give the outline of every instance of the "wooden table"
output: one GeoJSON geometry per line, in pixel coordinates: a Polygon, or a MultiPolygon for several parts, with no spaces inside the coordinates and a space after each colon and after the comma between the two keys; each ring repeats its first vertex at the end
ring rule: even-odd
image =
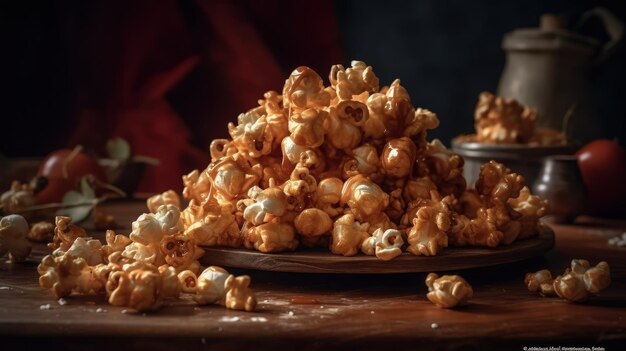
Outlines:
{"type": "MultiPolygon", "coordinates": [[[[609,247],[606,240],[626,230],[626,221],[598,221],[584,217],[578,225],[556,225],[556,248],[543,257],[508,265],[459,272],[474,286],[474,297],[468,307],[453,310],[439,309],[426,299],[425,274],[363,275],[321,275],[244,271],[250,275],[259,301],[258,311],[253,313],[228,310],[219,306],[197,307],[189,300],[171,302],[157,312],[145,315],[108,305],[103,296],[71,296],[62,307],[49,292],[38,287],[36,267],[42,256],[48,252],[43,245],[37,245],[28,262],[19,264],[0,263],[0,349],[10,344],[21,347],[70,350],[128,348],[157,350],[164,349],[299,349],[464,349],[520,349],[524,346],[604,347],[608,350],[626,349],[626,248],[609,247]],[[601,260],[609,261],[613,282],[608,290],[585,304],[573,304],[557,298],[540,297],[527,291],[522,281],[525,273],[547,267],[554,272],[562,272],[573,258],[586,258],[594,264],[601,260]],[[40,309],[49,303],[51,309],[40,309]]],[[[109,202],[105,208],[124,226],[119,232],[128,233],[131,221],[145,209],[142,201],[109,202]]],[[[103,233],[94,233],[101,239],[103,233]]]]}

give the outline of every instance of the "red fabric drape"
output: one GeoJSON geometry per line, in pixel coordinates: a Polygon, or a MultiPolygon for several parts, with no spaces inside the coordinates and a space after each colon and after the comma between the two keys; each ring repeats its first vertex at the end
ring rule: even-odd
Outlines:
{"type": "Polygon", "coordinates": [[[108,138],[119,136],[128,139],[135,153],[159,158],[162,164],[148,170],[140,187],[140,191],[161,191],[168,188],[180,190],[182,174],[192,169],[205,167],[209,163],[208,146],[213,138],[226,136],[227,121],[235,121],[237,114],[255,106],[257,100],[267,90],[280,90],[289,71],[299,65],[308,65],[325,75],[331,64],[342,62],[336,21],[331,1],[319,1],[314,4],[283,1],[236,2],[214,1],[180,2],[172,1],[109,1],[65,10],[71,71],[76,89],[76,122],[69,146],[80,144],[100,151],[108,138]]]}

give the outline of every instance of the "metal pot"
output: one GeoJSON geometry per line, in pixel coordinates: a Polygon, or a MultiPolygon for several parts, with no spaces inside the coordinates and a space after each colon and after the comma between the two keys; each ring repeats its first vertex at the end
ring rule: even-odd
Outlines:
{"type": "Polygon", "coordinates": [[[542,166],[542,160],[546,157],[552,155],[570,155],[576,152],[578,147],[574,145],[556,146],[530,146],[523,144],[486,144],[474,142],[462,142],[455,139],[452,142],[452,150],[463,157],[465,161],[463,173],[468,185],[472,187],[478,178],[481,165],[492,160],[502,163],[513,171],[524,176],[526,184],[530,186],[535,182],[542,166]]]}
{"type": "Polygon", "coordinates": [[[582,35],[566,30],[564,22],[554,15],[542,15],[540,27],[519,29],[506,34],[503,39],[502,46],[507,55],[506,64],[499,83],[498,95],[507,98],[513,98],[525,105],[537,110],[537,126],[562,130],[565,117],[569,115],[567,134],[569,140],[584,142],[604,135],[604,122],[598,120],[591,102],[591,86],[590,81],[594,68],[607,58],[623,35],[623,24],[605,8],[594,8],[583,15],[580,25],[593,17],[600,19],[611,39],[604,45],[594,38],[582,35]]]}

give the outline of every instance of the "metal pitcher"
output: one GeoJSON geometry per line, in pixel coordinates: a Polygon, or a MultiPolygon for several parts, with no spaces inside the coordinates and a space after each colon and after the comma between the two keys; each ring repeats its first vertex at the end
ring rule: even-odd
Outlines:
{"type": "Polygon", "coordinates": [[[506,98],[514,98],[524,104],[537,110],[537,126],[563,130],[565,125],[568,138],[573,141],[583,142],[605,135],[604,121],[598,120],[592,105],[591,78],[595,67],[607,58],[623,35],[623,24],[605,8],[594,8],[583,15],[579,27],[593,16],[600,19],[610,37],[609,41],[602,46],[597,39],[566,30],[564,21],[553,15],[542,15],[540,28],[527,28],[515,30],[505,35],[501,46],[506,53],[506,63],[498,88],[498,94],[506,98]]]}

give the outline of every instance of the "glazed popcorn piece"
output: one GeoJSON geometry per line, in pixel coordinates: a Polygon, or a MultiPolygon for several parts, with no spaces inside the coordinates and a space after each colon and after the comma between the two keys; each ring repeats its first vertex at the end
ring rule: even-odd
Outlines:
{"type": "Polygon", "coordinates": [[[106,290],[109,297],[108,302],[113,305],[132,308],[140,312],[155,310],[161,306],[164,298],[176,296],[180,285],[175,271],[169,267],[165,269],[161,272],[153,265],[140,262],[125,265],[122,270],[111,273],[106,284],[106,290]]]}
{"type": "Polygon", "coordinates": [[[368,178],[362,175],[358,175],[347,179],[343,186],[341,197],[341,204],[347,205],[355,216],[358,221],[366,221],[371,218],[378,216],[389,204],[389,195],[382,191],[380,187],[368,178]]]}
{"type": "Polygon", "coordinates": [[[475,112],[475,126],[477,133],[477,139],[482,142],[501,143],[524,143],[529,141],[533,135],[536,116],[536,111],[530,108],[523,106],[513,99],[508,100],[492,94],[488,92],[482,92],[479,96],[479,100],[475,112]]]}
{"type": "Polygon", "coordinates": [[[198,245],[213,246],[227,246],[236,247],[241,246],[242,240],[239,228],[235,220],[235,216],[228,208],[220,206],[215,202],[208,201],[201,205],[190,204],[182,213],[182,218],[186,226],[185,235],[192,237],[198,245]]]}
{"type": "Polygon", "coordinates": [[[317,208],[311,208],[303,210],[294,220],[294,226],[298,234],[307,237],[317,237],[329,233],[333,226],[333,221],[327,213],[317,208]]]}
{"type": "Polygon", "coordinates": [[[373,93],[379,91],[379,80],[374,73],[371,66],[367,66],[363,61],[351,61],[351,66],[347,70],[341,65],[332,65],[329,77],[331,83],[331,87],[335,89],[337,97],[342,100],[350,100],[355,95],[359,95],[365,92],[373,93]]]}
{"type": "Polygon", "coordinates": [[[184,293],[190,293],[195,294],[197,290],[198,278],[195,273],[189,270],[185,270],[177,274],[179,282],[181,286],[181,291],[184,293]]]}
{"type": "Polygon", "coordinates": [[[302,109],[326,106],[330,105],[331,96],[329,92],[325,90],[322,79],[316,72],[309,68],[304,66],[300,66],[294,70],[286,81],[283,90],[283,101],[287,108],[302,109]]]}
{"type": "Polygon", "coordinates": [[[182,175],[183,186],[184,184],[183,195],[184,198],[191,201],[191,203],[199,204],[204,203],[209,195],[211,188],[211,179],[208,175],[206,171],[200,172],[198,170],[194,170],[186,175],[182,175]]]}
{"type": "Polygon", "coordinates": [[[277,219],[270,222],[248,228],[244,228],[244,236],[245,234],[244,244],[249,248],[254,248],[259,251],[268,253],[271,252],[292,251],[296,249],[299,243],[296,238],[293,226],[286,223],[282,223],[277,219]]]}
{"type": "Polygon", "coordinates": [[[328,117],[328,113],[325,111],[319,111],[315,109],[307,109],[301,112],[293,112],[288,122],[288,128],[291,138],[295,144],[311,148],[318,148],[324,141],[325,135],[324,122],[328,117]]]}
{"type": "Polygon", "coordinates": [[[9,261],[14,262],[22,262],[29,256],[32,246],[27,238],[29,231],[29,227],[27,221],[21,215],[11,215],[0,218],[0,257],[4,257],[8,252],[9,261]]]}
{"type": "Polygon", "coordinates": [[[98,240],[87,237],[77,237],[67,251],[64,251],[59,248],[53,251],[52,255],[56,257],[68,254],[74,257],[84,259],[90,267],[104,262],[103,261],[102,243],[98,240]]]}
{"type": "Polygon", "coordinates": [[[390,260],[402,254],[402,247],[404,243],[401,232],[395,229],[390,229],[384,230],[380,228],[374,232],[372,236],[364,241],[362,245],[362,251],[368,255],[376,255],[377,258],[384,261],[390,260]]]}
{"type": "Polygon", "coordinates": [[[39,221],[41,222],[34,223],[31,227],[27,237],[30,241],[43,243],[52,240],[54,233],[54,229],[55,227],[53,223],[45,221],[39,221]]]}
{"type": "Polygon", "coordinates": [[[389,140],[384,147],[381,157],[381,168],[386,176],[397,178],[403,178],[411,174],[417,155],[417,148],[413,142],[407,137],[405,137],[389,140]]]}
{"type": "Polygon", "coordinates": [[[78,285],[77,281],[87,266],[87,262],[82,258],[76,258],[69,254],[56,257],[49,255],[45,256],[37,268],[39,275],[39,283],[42,288],[50,289],[56,298],[68,297],[78,285]]]}
{"type": "Polygon", "coordinates": [[[431,302],[442,308],[451,308],[458,306],[466,305],[468,301],[472,298],[473,292],[472,287],[461,277],[457,275],[445,275],[441,277],[434,273],[429,273],[426,279],[426,284],[429,290],[427,297],[431,302]]]}
{"type": "Polygon", "coordinates": [[[342,101],[336,106],[330,108],[330,115],[325,120],[324,127],[329,144],[336,149],[349,150],[359,145],[362,138],[362,132],[360,127],[366,122],[369,116],[367,106],[357,101],[342,101]]]}
{"type": "Polygon", "coordinates": [[[529,291],[534,292],[539,292],[543,295],[547,296],[551,296],[556,295],[553,285],[554,280],[549,270],[545,269],[532,273],[527,273],[525,277],[524,281],[529,291]]]}
{"type": "Polygon", "coordinates": [[[225,301],[225,306],[229,309],[251,311],[255,310],[257,302],[254,292],[249,287],[250,281],[250,277],[246,275],[236,277],[231,274],[226,280],[224,284],[226,290],[225,301]]]}
{"type": "Polygon", "coordinates": [[[480,171],[479,178],[476,184],[476,189],[479,194],[485,196],[493,202],[504,202],[510,199],[518,197],[524,185],[524,177],[512,172],[502,164],[492,161],[491,161],[482,165],[480,171]]]}
{"type": "Polygon", "coordinates": [[[203,271],[196,279],[196,284],[194,300],[202,305],[218,303],[224,303],[227,291],[226,284],[227,279],[232,276],[227,271],[220,267],[214,266],[210,266],[203,271]]]}
{"type": "Polygon", "coordinates": [[[190,270],[194,272],[198,272],[200,267],[197,260],[203,255],[204,251],[198,246],[193,238],[182,234],[178,234],[176,235],[171,235],[163,238],[160,243],[160,250],[166,263],[172,267],[178,272],[185,270],[190,270]]]}
{"type": "MultiPolygon", "coordinates": [[[[19,214],[25,209],[36,204],[36,199],[31,186],[26,183],[23,184],[18,181],[13,181],[9,190],[3,193],[0,197],[0,203],[2,206],[2,211],[6,214],[19,214]]],[[[31,211],[23,214],[28,217],[32,215],[31,211]]]]}
{"type": "Polygon", "coordinates": [[[287,208],[287,197],[281,189],[276,187],[270,188],[263,190],[257,187],[255,188],[251,188],[249,192],[249,198],[255,201],[255,203],[246,207],[243,213],[244,219],[255,225],[258,225],[264,223],[267,215],[278,217],[282,216],[285,212],[287,208]]]}
{"type": "Polygon", "coordinates": [[[362,224],[356,221],[354,214],[346,214],[335,220],[333,229],[331,245],[330,246],[331,252],[335,254],[340,254],[344,256],[353,256],[357,254],[363,243],[366,240],[371,236],[368,233],[369,223],[364,223],[362,224]]]}
{"type": "Polygon", "coordinates": [[[180,209],[180,199],[177,193],[173,190],[169,190],[159,194],[154,195],[147,199],[146,203],[148,208],[151,213],[156,213],[160,206],[165,205],[173,205],[180,209]]]}
{"type": "Polygon", "coordinates": [[[236,126],[232,123],[228,124],[229,133],[233,139],[233,143],[240,151],[245,153],[251,157],[258,157],[271,153],[274,138],[264,115],[259,115],[259,107],[238,115],[238,123],[236,126]]]}
{"type": "Polygon", "coordinates": [[[554,281],[554,290],[558,296],[573,302],[585,302],[590,296],[598,294],[609,286],[611,282],[609,265],[604,260],[592,268],[587,260],[579,259],[574,259],[571,263],[571,268],[567,269],[562,276],[557,276],[554,281]]]}
{"type": "Polygon", "coordinates": [[[82,228],[71,223],[71,218],[64,216],[56,216],[55,220],[55,224],[54,235],[52,243],[48,243],[48,248],[53,249],[58,249],[62,251],[67,251],[71,246],[76,238],[81,237],[87,237],[86,232],[82,228]]]}
{"type": "Polygon", "coordinates": [[[529,188],[526,186],[520,190],[519,197],[509,199],[508,203],[514,211],[518,212],[521,216],[517,220],[521,225],[521,229],[518,238],[522,239],[534,235],[538,232],[539,219],[548,213],[548,205],[547,200],[544,200],[537,196],[531,194],[529,188]]]}
{"type": "Polygon", "coordinates": [[[127,246],[132,242],[129,237],[121,234],[116,234],[116,232],[112,230],[107,230],[105,236],[106,244],[101,247],[101,250],[105,259],[107,259],[112,254],[118,252],[122,252],[125,248],[127,246]]]}
{"type": "Polygon", "coordinates": [[[450,229],[451,223],[450,215],[450,210],[447,203],[448,199],[437,201],[438,195],[433,191],[433,205],[421,207],[417,212],[416,216],[413,220],[413,226],[408,233],[408,251],[416,255],[434,256],[448,246],[448,237],[445,232],[450,229]]]}

